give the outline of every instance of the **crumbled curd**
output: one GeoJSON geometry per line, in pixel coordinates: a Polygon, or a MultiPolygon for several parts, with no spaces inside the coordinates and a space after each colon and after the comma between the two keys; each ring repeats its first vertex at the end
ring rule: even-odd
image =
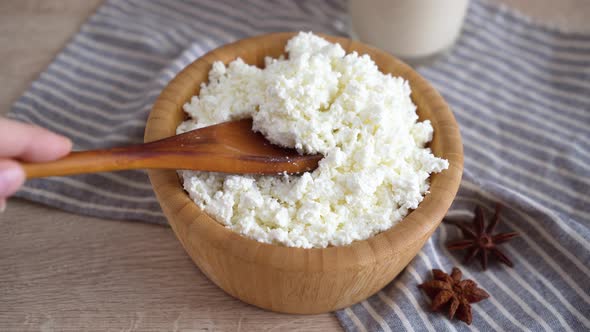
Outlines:
{"type": "Polygon", "coordinates": [[[429,188],[429,174],[447,169],[449,162],[433,155],[425,145],[432,139],[433,129],[429,121],[418,122],[416,107],[410,99],[410,86],[404,79],[381,73],[368,55],[346,54],[340,45],[331,43],[311,33],[299,33],[285,46],[289,58],[267,59],[265,69],[247,65],[239,58],[227,66],[217,61],[209,72],[209,84],[202,84],[199,96],[194,96],[183,108],[192,118],[178,126],[178,133],[227,121],[253,117],[253,129],[262,133],[273,143],[295,148],[301,153],[322,153],[324,157],[316,170],[300,175],[248,176],[188,171],[181,171],[185,189],[198,206],[228,228],[258,241],[306,248],[345,245],[357,240],[365,239],[391,227],[419,205],[429,188]]]}

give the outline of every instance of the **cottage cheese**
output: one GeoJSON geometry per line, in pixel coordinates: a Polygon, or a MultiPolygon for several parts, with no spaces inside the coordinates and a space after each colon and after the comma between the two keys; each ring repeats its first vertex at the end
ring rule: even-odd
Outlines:
{"type": "Polygon", "coordinates": [[[195,96],[183,107],[191,118],[178,127],[178,133],[222,122],[253,117],[253,129],[262,133],[273,143],[295,148],[302,153],[322,153],[324,157],[316,170],[299,175],[263,176],[248,176],[180,170],[185,189],[198,206],[230,229],[261,242],[304,248],[346,245],[353,241],[365,239],[391,227],[419,205],[429,188],[429,174],[447,169],[448,162],[433,155],[425,145],[432,139],[433,129],[429,121],[417,122],[416,106],[411,101],[409,83],[401,78],[381,73],[370,57],[354,53],[348,54],[339,46],[310,33],[301,33],[289,41],[286,47],[288,58],[266,59],[265,69],[247,65],[239,58],[227,66],[217,61],[209,72],[209,84],[202,84],[199,96],[195,96]]]}

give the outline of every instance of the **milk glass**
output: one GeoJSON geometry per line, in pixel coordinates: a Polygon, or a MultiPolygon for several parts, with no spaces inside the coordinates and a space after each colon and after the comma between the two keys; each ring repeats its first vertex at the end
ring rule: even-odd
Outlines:
{"type": "Polygon", "coordinates": [[[352,34],[363,42],[380,48],[411,63],[420,63],[434,58],[451,47],[459,35],[468,4],[468,0],[349,0],[352,34]]]}

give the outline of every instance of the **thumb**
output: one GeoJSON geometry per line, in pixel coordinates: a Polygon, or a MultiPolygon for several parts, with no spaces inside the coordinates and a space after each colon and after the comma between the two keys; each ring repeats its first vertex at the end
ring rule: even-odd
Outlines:
{"type": "Polygon", "coordinates": [[[17,162],[10,160],[0,159],[0,200],[2,200],[13,194],[15,192],[21,187],[25,180],[25,175],[24,171],[17,162]]]}

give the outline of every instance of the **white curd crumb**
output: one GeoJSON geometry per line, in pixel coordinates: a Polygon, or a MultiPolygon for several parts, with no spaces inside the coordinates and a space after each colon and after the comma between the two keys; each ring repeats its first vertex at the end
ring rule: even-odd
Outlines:
{"type": "Polygon", "coordinates": [[[289,41],[286,47],[288,58],[266,59],[264,70],[248,65],[238,58],[227,66],[218,61],[214,64],[209,74],[209,84],[202,84],[199,96],[195,96],[183,108],[191,118],[177,127],[179,133],[217,123],[249,117],[253,117],[253,129],[262,133],[273,143],[298,149],[301,153],[322,153],[324,157],[316,170],[300,175],[248,176],[188,171],[181,171],[185,189],[198,206],[228,228],[261,242],[306,248],[344,245],[370,237],[393,226],[419,205],[428,190],[430,174],[448,168],[448,162],[433,155],[425,145],[432,140],[433,129],[429,121],[418,122],[416,107],[410,99],[410,86],[404,79],[381,73],[370,57],[354,53],[348,54],[337,44],[333,44],[311,33],[300,33],[289,41]]]}

